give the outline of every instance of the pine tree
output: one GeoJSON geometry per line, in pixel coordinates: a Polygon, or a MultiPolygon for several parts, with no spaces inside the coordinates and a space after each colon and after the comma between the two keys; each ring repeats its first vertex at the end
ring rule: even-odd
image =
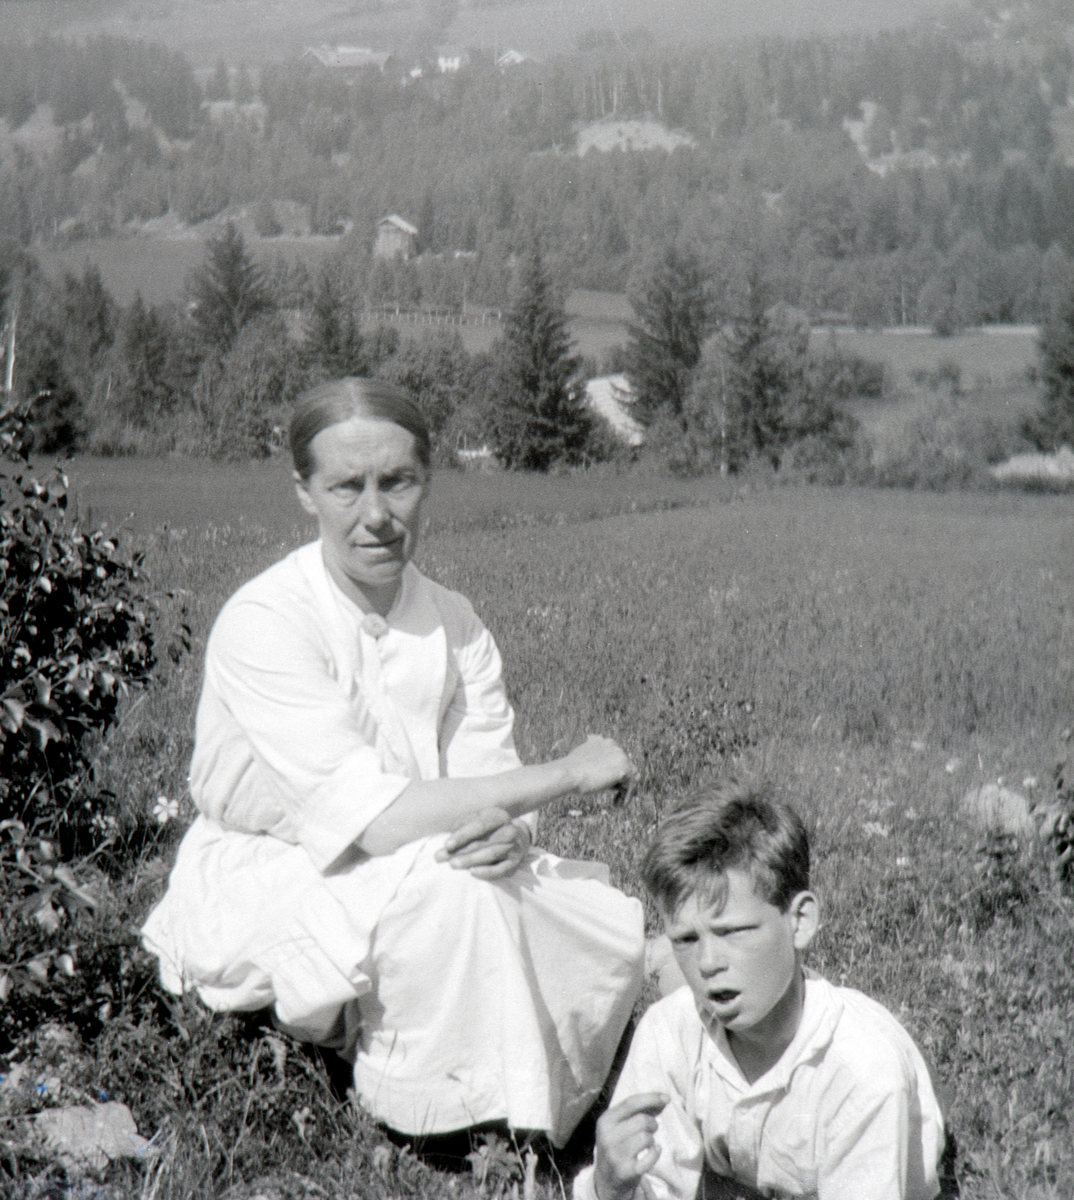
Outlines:
{"type": "Polygon", "coordinates": [[[138,292],[122,318],[116,338],[114,358],[116,373],[114,392],[115,400],[125,418],[137,426],[149,427],[174,400],[174,391],[168,381],[170,331],[167,322],[154,307],[146,305],[138,292]]]}
{"type": "Polygon", "coordinates": [[[583,460],[592,425],[585,403],[583,386],[578,376],[580,358],[572,354],[566,314],[546,274],[538,247],[534,244],[524,260],[517,300],[505,318],[504,334],[493,347],[491,423],[494,448],[508,468],[546,471],[557,462],[576,463],[583,460]]]}
{"type": "Polygon", "coordinates": [[[765,290],[756,274],[751,271],[744,309],[725,323],[720,335],[726,362],[726,405],[730,438],[740,456],[763,452],[778,466],[780,448],[785,441],[784,410],[790,390],[796,381],[789,377],[788,364],[775,341],[765,300],[765,290]]]}
{"type": "Polygon", "coordinates": [[[248,251],[242,235],[230,220],[221,235],[208,242],[206,262],[192,274],[188,289],[194,302],[192,315],[205,348],[222,357],[231,347],[244,325],[257,316],[272,311],[275,307],[267,289],[260,269],[248,251]]]}
{"type": "Polygon", "coordinates": [[[318,277],[304,348],[307,363],[327,379],[338,378],[349,375],[362,376],[370,373],[373,367],[361,329],[356,298],[337,264],[329,262],[324,265],[318,277]]]}
{"type": "Polygon", "coordinates": [[[682,418],[694,370],[700,361],[703,343],[709,329],[710,307],[704,276],[698,260],[668,245],[660,254],[644,282],[631,298],[636,321],[629,326],[630,340],[627,348],[628,372],[635,394],[635,411],[642,423],[649,424],[661,413],[666,417],[682,418]]]}
{"type": "Polygon", "coordinates": [[[1044,322],[1039,343],[1040,372],[1044,393],[1041,412],[1027,423],[1026,431],[1041,450],[1055,450],[1064,445],[1074,447],[1074,288],[1044,322]]]}

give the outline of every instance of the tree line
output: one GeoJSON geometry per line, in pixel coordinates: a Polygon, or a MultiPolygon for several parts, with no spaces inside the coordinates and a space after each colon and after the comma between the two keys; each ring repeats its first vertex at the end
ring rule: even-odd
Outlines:
{"type": "MultiPolygon", "coordinates": [[[[885,394],[884,367],[815,342],[806,315],[781,300],[779,258],[761,242],[712,262],[682,243],[667,242],[642,262],[630,297],[634,316],[627,343],[596,364],[573,353],[562,287],[535,237],[519,257],[502,333],[487,353],[469,354],[457,333],[402,339],[393,327],[371,320],[367,300],[347,260],[328,260],[314,278],[277,265],[266,275],[231,222],[206,247],[205,261],[187,279],[186,304],[117,306],[94,266],[52,284],[29,255],[11,250],[0,259],[0,302],[5,316],[1,357],[7,391],[32,406],[29,426],[36,450],[81,449],[107,454],[172,452],[230,457],[264,456],[281,445],[295,395],[319,381],[344,375],[381,376],[413,393],[429,422],[440,464],[455,464],[457,449],[486,447],[508,468],[539,470],[633,456],[586,404],[586,382],[601,371],[624,371],[632,387],[631,413],[646,430],[646,453],[676,470],[730,472],[759,457],[776,469],[788,464],[814,478],[841,479],[864,452],[842,401],[885,394]]],[[[1074,275],[1041,336],[1042,408],[1020,431],[1022,440],[1047,450],[1074,441],[1074,275]]]]}

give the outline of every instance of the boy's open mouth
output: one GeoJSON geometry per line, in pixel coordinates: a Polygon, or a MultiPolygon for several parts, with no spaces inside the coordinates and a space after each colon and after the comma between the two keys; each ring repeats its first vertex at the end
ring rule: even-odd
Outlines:
{"type": "Polygon", "coordinates": [[[718,1005],[723,1005],[729,1003],[735,999],[739,994],[736,990],[730,989],[721,989],[721,990],[710,992],[708,996],[709,1001],[718,1005]]]}

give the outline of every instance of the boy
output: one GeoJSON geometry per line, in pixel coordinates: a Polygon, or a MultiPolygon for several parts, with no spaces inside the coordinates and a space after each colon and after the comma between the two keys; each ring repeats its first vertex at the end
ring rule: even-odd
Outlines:
{"type": "Polygon", "coordinates": [[[852,989],[836,987],[803,968],[803,957],[818,927],[818,902],[809,888],[809,847],[803,824],[790,807],[770,801],[767,792],[731,786],[685,804],[663,822],[642,866],[642,879],[661,911],[676,958],[688,984],[652,1006],[639,1023],[610,1108],[598,1122],[595,1162],[575,1180],[574,1200],[680,1200],[751,1195],[817,1197],[821,1200],[932,1200],[938,1193],[937,1166],[944,1139],[943,1121],[925,1063],[909,1035],[881,1005],[852,989]]]}

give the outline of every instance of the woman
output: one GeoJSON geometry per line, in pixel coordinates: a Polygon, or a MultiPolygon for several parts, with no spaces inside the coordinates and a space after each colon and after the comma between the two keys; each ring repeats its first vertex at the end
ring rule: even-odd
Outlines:
{"type": "Polygon", "coordinates": [[[530,848],[537,809],[561,796],[613,787],[633,771],[625,754],[609,739],[592,737],[563,758],[531,767],[519,765],[496,645],[464,598],[426,579],[411,563],[429,477],[430,437],[419,412],[403,393],[382,382],[344,378],[318,387],[301,398],[289,431],[299,501],[318,521],[320,536],[245,585],[224,605],[208,641],[190,784],[200,815],[184,838],[166,895],[145,924],[144,941],[160,957],[163,982],[176,993],[190,986],[214,1009],[250,1010],[273,1004],[278,1021],[301,1036],[353,1054],[356,1091],[374,1117],[405,1135],[445,1133],[492,1120],[545,1132],[562,1146],[600,1090],[639,987],[643,941],[641,905],[608,886],[603,866],[564,861],[530,848]]]}

